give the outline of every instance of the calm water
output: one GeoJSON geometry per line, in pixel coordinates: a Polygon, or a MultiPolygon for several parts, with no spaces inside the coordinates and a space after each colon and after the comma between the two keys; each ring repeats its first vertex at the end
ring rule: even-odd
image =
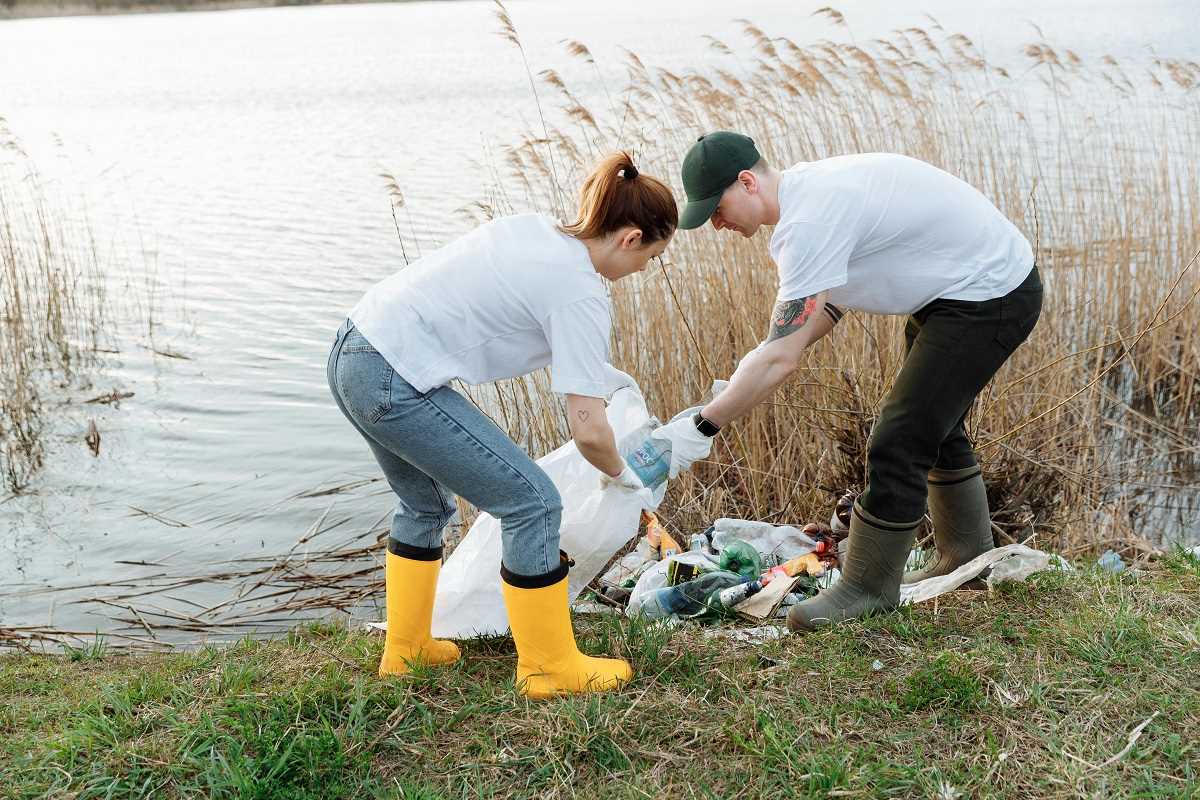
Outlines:
{"type": "MultiPolygon", "coordinates": [[[[119,298],[152,296],[156,347],[187,355],[187,361],[154,356],[144,328],[124,330],[108,374],[95,393],[117,386],[137,394],[118,410],[95,406],[104,449],[92,459],[75,431],[57,443],[35,494],[0,503],[0,621],[13,624],[53,623],[86,630],[107,625],[104,619],[24,590],[144,574],[116,561],[147,560],[181,569],[218,559],[279,553],[287,548],[330,506],[331,497],[296,498],[307,489],[375,475],[373,461],[329,400],[322,370],[331,334],[363,289],[402,264],[380,170],[394,173],[404,189],[411,217],[400,222],[421,247],[443,241],[468,225],[452,212],[481,196],[489,148],[509,142],[536,117],[519,53],[496,35],[491,2],[465,2],[266,9],[203,13],[30,20],[0,23],[0,113],[58,187],[85,195],[105,247],[136,246],[151,274],[116,292],[119,298]]],[[[704,34],[741,43],[736,16],[750,18],[770,33],[803,42],[846,36],[810,13],[826,3],[789,0],[735,4],[707,0],[513,3],[510,9],[535,70],[552,66],[600,98],[593,76],[565,55],[559,40],[576,37],[591,46],[611,86],[622,85],[621,46],[657,65],[682,70],[710,58],[704,34]]],[[[1022,3],[931,0],[899,9],[883,1],[843,4],[853,37],[863,40],[936,17],[948,31],[964,31],[997,63],[1023,65],[1020,46],[1037,37],[1028,22],[1036,20],[1048,38],[1093,59],[1108,52],[1124,62],[1159,54],[1196,58],[1194,0],[1158,0],[1137,5],[1104,0],[1051,0],[1022,3]]],[[[368,490],[334,498],[332,518],[346,518],[345,531],[368,527],[391,505],[386,493],[368,490]]]]}

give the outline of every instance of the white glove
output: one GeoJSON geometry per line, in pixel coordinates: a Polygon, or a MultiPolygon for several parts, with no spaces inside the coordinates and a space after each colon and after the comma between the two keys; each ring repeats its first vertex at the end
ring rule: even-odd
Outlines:
{"type": "Polygon", "coordinates": [[[711,453],[713,438],[706,436],[697,429],[691,414],[684,414],[670,422],[653,430],[650,434],[651,438],[664,439],[671,443],[671,461],[669,469],[669,476],[672,480],[681,472],[690,468],[695,461],[705,458],[711,453]]]}
{"type": "Polygon", "coordinates": [[[619,475],[614,477],[602,472],[600,483],[601,489],[605,489],[611,486],[615,486],[633,491],[637,491],[645,488],[642,481],[629,465],[625,465],[619,475]]]}

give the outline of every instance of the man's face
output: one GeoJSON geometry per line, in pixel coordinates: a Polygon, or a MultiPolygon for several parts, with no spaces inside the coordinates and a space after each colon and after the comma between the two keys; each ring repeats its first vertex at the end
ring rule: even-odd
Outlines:
{"type": "Polygon", "coordinates": [[[718,206],[710,220],[716,230],[732,230],[747,238],[752,237],[762,223],[762,206],[758,188],[757,176],[747,170],[740,173],[738,180],[725,189],[718,206]]]}

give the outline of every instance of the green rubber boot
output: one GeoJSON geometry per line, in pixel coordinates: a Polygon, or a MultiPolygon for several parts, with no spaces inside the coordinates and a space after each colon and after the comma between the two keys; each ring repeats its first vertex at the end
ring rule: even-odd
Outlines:
{"type": "MultiPolygon", "coordinates": [[[[935,553],[934,560],[923,569],[905,574],[903,578],[904,584],[947,574],[994,547],[987,496],[980,469],[978,465],[958,470],[931,470],[928,480],[928,506],[933,525],[935,553]]],[[[961,588],[984,588],[984,582],[977,577],[961,588]]]]}
{"type": "Polygon", "coordinates": [[[913,545],[919,520],[908,523],[890,523],[871,516],[856,502],[851,519],[847,553],[841,561],[842,578],[834,586],[792,607],[787,616],[788,627],[795,633],[813,631],[845,621],[892,610],[899,604],[899,592],[904,565],[913,545]]]}

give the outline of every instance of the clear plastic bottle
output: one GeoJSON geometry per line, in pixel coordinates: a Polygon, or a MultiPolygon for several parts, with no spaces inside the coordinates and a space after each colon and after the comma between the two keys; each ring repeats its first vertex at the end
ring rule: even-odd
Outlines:
{"type": "MultiPolygon", "coordinates": [[[[622,455],[626,462],[642,481],[644,485],[654,490],[668,479],[671,460],[671,444],[669,440],[650,436],[649,431],[638,446],[627,452],[622,451],[622,455]]],[[[685,410],[673,417],[671,422],[684,416],[693,416],[701,407],[697,406],[685,410]]],[[[652,429],[660,426],[657,419],[651,418],[652,429]]]]}

